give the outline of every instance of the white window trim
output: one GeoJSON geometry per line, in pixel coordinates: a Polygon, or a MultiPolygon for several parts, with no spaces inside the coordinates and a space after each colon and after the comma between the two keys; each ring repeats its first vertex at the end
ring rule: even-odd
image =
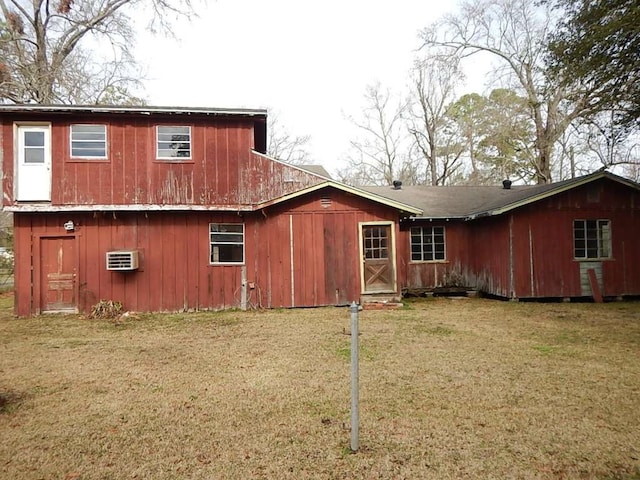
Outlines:
{"type": "Polygon", "coordinates": [[[181,125],[173,124],[171,125],[156,125],[155,132],[155,144],[156,160],[167,162],[182,162],[189,161],[193,160],[193,148],[192,125],[181,125]],[[185,127],[189,129],[189,156],[187,157],[170,156],[168,157],[160,156],[159,151],[159,128],[170,128],[172,127],[185,127]]]}
{"type": "MultiPolygon", "coordinates": [[[[434,226],[416,226],[410,227],[409,232],[409,255],[411,263],[447,263],[447,240],[446,227],[441,225],[434,226]],[[443,234],[444,258],[440,259],[426,260],[414,260],[413,258],[411,232],[411,228],[420,228],[421,230],[425,228],[443,228],[443,234]]],[[[435,256],[435,249],[434,251],[434,258],[435,256]]]]}
{"type": "Polygon", "coordinates": [[[573,228],[573,259],[579,261],[588,261],[609,260],[613,258],[612,253],[612,237],[611,220],[604,218],[592,219],[578,218],[573,220],[572,224],[573,228]],[[592,257],[587,256],[588,249],[586,244],[587,240],[586,234],[587,230],[586,225],[586,221],[596,221],[597,249],[598,256],[592,257]],[[585,253],[585,257],[580,257],[576,256],[576,238],[575,233],[576,231],[575,226],[576,222],[583,222],[585,237],[585,245],[584,249],[585,253]],[[607,246],[608,256],[603,256],[601,255],[603,248],[604,240],[600,234],[600,226],[601,222],[606,222],[609,231],[608,244],[607,246]]]}
{"type": "MultiPolygon", "coordinates": [[[[246,247],[245,223],[221,222],[210,222],[209,225],[208,232],[209,238],[208,242],[209,248],[209,265],[212,266],[228,265],[237,266],[241,266],[245,264],[246,247]],[[215,243],[211,241],[211,225],[242,225],[242,262],[211,262],[212,253],[212,249],[215,243]]],[[[228,244],[238,245],[238,242],[229,242],[228,244]]],[[[226,244],[221,242],[214,242],[217,244],[226,244]]],[[[240,232],[234,232],[236,234],[240,232]]]]}
{"type": "Polygon", "coordinates": [[[80,123],[74,123],[69,126],[69,153],[71,159],[94,160],[108,160],[108,147],[109,149],[108,140],[108,129],[106,124],[80,123]],[[73,155],[73,126],[100,126],[104,127],[104,144],[105,156],[79,156],[73,155]]]}

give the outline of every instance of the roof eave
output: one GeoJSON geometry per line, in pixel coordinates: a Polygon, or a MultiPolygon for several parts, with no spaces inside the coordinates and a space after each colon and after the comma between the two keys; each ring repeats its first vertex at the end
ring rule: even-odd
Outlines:
{"type": "Polygon", "coordinates": [[[498,208],[485,211],[474,212],[469,215],[467,219],[471,220],[484,217],[501,215],[512,210],[556,195],[603,178],[608,178],[612,180],[623,184],[637,190],[640,190],[640,184],[631,181],[602,170],[585,176],[563,185],[556,188],[551,189],[539,194],[535,194],[515,202],[510,203],[498,208]]]}
{"type": "Polygon", "coordinates": [[[24,204],[10,205],[4,206],[2,210],[14,213],[31,213],[80,212],[92,212],[96,211],[115,212],[182,211],[213,211],[236,212],[251,212],[255,209],[250,205],[184,205],[178,204],[174,205],[152,204],[121,204],[77,205],[24,204]]]}
{"type": "Polygon", "coordinates": [[[418,221],[443,221],[462,220],[466,220],[468,217],[465,215],[462,216],[458,215],[449,215],[445,216],[415,216],[411,217],[411,220],[418,221]]]}
{"type": "Polygon", "coordinates": [[[267,117],[267,110],[263,109],[225,108],[185,107],[157,106],[119,106],[83,105],[53,105],[31,104],[6,104],[0,106],[0,113],[55,113],[59,114],[82,113],[132,114],[145,115],[191,115],[214,116],[230,116],[263,117],[267,117]]]}

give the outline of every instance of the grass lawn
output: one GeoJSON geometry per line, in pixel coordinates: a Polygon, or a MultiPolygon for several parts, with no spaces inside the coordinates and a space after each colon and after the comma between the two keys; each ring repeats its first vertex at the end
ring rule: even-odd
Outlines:
{"type": "Polygon", "coordinates": [[[640,479],[640,303],[578,304],[539,304],[502,302],[479,299],[435,299],[410,302],[405,309],[360,312],[360,452],[349,453],[349,310],[344,308],[185,314],[135,315],[118,323],[75,316],[46,316],[29,319],[13,319],[11,297],[3,296],[0,302],[0,478],[7,479],[371,479],[505,479],[640,479]]]}

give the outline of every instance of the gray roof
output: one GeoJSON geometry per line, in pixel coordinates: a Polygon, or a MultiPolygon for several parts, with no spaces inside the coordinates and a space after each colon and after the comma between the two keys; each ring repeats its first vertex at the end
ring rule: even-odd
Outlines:
{"type": "Polygon", "coordinates": [[[304,165],[298,165],[298,167],[309,172],[314,174],[319,175],[328,179],[332,179],[331,175],[329,173],[325,168],[324,166],[320,165],[302,164],[304,165]]]}
{"type": "Polygon", "coordinates": [[[599,171],[592,174],[551,184],[537,185],[513,186],[509,189],[498,186],[405,186],[398,190],[391,187],[361,187],[366,191],[420,208],[424,213],[416,218],[439,219],[472,219],[484,216],[497,215],[518,207],[531,203],[602,178],[606,178],[640,190],[640,184],[631,181],[605,171],[599,171]]]}

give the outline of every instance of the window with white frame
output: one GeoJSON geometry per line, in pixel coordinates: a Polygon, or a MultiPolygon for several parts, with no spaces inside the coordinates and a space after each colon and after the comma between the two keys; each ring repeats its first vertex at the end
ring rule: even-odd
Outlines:
{"type": "Polygon", "coordinates": [[[225,223],[212,223],[209,225],[210,247],[210,264],[225,264],[244,263],[244,224],[233,223],[229,224],[225,223]]]}
{"type": "Polygon", "coordinates": [[[427,227],[411,227],[410,231],[411,253],[411,261],[434,261],[445,260],[445,228],[442,226],[431,226],[427,227]]]}
{"type": "Polygon", "coordinates": [[[163,160],[182,160],[191,159],[191,126],[156,126],[157,147],[156,158],[163,160]]]}
{"type": "Polygon", "coordinates": [[[106,125],[86,124],[73,124],[70,129],[71,141],[71,158],[97,159],[107,159],[107,132],[106,125]]]}
{"type": "Polygon", "coordinates": [[[611,234],[610,221],[605,219],[589,220],[584,219],[574,220],[574,258],[579,259],[586,259],[611,258],[611,234]]]}

